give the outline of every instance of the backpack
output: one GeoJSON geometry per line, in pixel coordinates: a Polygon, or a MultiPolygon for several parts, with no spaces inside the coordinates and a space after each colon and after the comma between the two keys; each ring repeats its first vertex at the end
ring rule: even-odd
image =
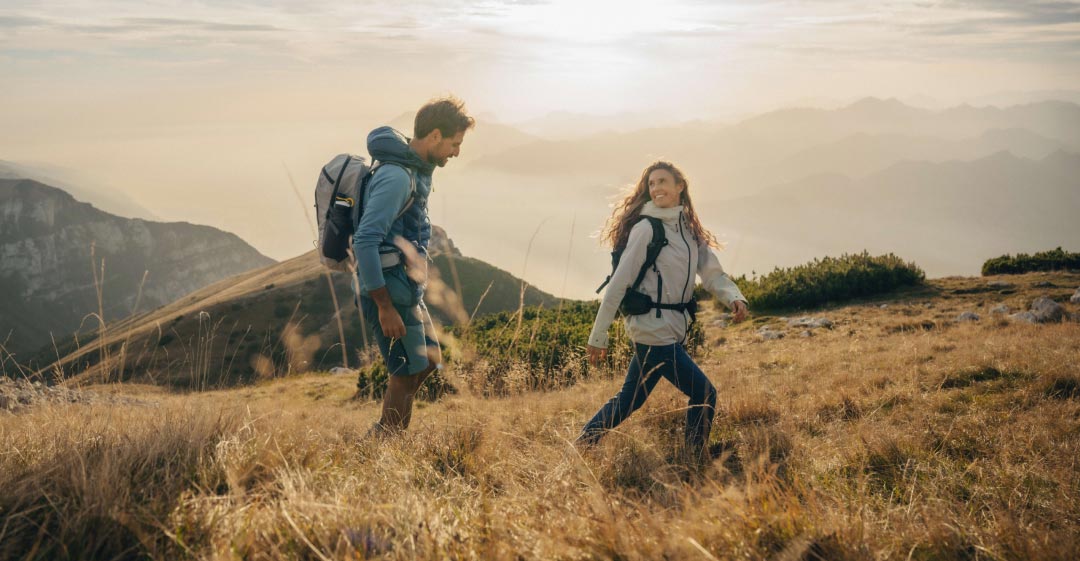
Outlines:
{"type": "MultiPolygon", "coordinates": [[[[652,238],[646,249],[646,257],[639,271],[637,276],[620,303],[619,310],[625,316],[645,314],[656,308],[656,317],[661,317],[661,309],[668,309],[690,312],[691,321],[696,321],[697,302],[692,297],[689,302],[677,304],[663,304],[658,302],[662,293],[663,281],[659,271],[656,267],[656,261],[662,249],[668,245],[662,219],[642,215],[641,219],[648,220],[652,229],[652,238]],[[657,293],[658,297],[656,302],[648,295],[638,290],[647,272],[651,267],[658,275],[657,293]]],[[[612,271],[596,291],[597,295],[608,285],[614,272],[617,268],[626,246],[616,248],[612,253],[612,271]]]]}
{"type": "MultiPolygon", "coordinates": [[[[350,251],[352,237],[361,217],[363,197],[368,183],[375,172],[384,163],[376,161],[370,166],[363,157],[340,153],[321,169],[315,189],[315,205],[319,238],[317,242],[321,264],[334,271],[345,271],[355,268],[355,258],[350,251]]],[[[397,216],[401,216],[412,204],[416,188],[416,179],[413,171],[403,166],[410,178],[410,193],[404,206],[397,216]]]]}

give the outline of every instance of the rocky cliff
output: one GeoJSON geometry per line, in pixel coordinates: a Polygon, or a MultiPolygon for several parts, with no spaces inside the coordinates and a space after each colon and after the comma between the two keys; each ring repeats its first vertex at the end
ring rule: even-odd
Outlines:
{"type": "Polygon", "coordinates": [[[236,236],[211,227],[180,223],[161,223],[115,216],[76,200],[64,191],[31,180],[0,179],[0,341],[10,353],[26,352],[50,343],[50,333],[58,340],[79,331],[95,330],[99,288],[106,321],[126,316],[135,311],[158,307],[223,278],[274,262],[236,236]]]}

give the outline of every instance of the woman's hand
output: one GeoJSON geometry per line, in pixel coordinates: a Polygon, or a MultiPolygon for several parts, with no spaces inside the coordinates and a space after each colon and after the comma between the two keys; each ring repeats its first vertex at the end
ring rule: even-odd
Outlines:
{"type": "Polygon", "coordinates": [[[607,348],[600,348],[589,345],[587,345],[587,353],[588,363],[592,366],[599,366],[602,361],[607,358],[607,348]]]}
{"type": "Polygon", "coordinates": [[[733,322],[738,323],[747,319],[749,312],[746,302],[740,300],[736,300],[731,307],[733,314],[733,322]]]}

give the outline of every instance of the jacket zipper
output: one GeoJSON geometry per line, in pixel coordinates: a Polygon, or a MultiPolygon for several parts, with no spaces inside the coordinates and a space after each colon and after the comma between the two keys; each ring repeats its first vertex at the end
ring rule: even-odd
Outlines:
{"type": "Polygon", "coordinates": [[[682,226],[683,216],[682,212],[680,211],[678,226],[680,236],[684,242],[688,250],[687,267],[687,277],[681,297],[682,302],[686,302],[686,292],[691,276],[691,262],[690,264],[692,253],[689,244],[685,237],[684,231],[682,226]]]}
{"type": "MultiPolygon", "coordinates": [[[[687,256],[687,275],[681,297],[681,302],[687,302],[686,295],[687,288],[691,279],[691,262],[692,252],[688,242],[685,237],[684,230],[682,226],[683,220],[683,213],[680,211],[678,223],[678,227],[680,235],[688,251],[687,256]]],[[[685,327],[684,332],[683,343],[685,343],[686,338],[689,334],[689,324],[686,317],[687,313],[684,309],[682,315],[685,327]]]]}

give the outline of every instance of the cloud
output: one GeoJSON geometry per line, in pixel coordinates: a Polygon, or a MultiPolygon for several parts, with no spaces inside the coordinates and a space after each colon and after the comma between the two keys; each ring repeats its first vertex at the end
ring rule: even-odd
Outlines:
{"type": "Polygon", "coordinates": [[[48,24],[48,20],[42,18],[17,15],[0,15],[0,29],[8,29],[31,28],[44,26],[48,24]]]}
{"type": "Polygon", "coordinates": [[[120,35],[152,32],[167,33],[184,33],[201,32],[210,34],[219,33],[231,34],[236,33],[248,33],[252,32],[261,33],[287,31],[277,26],[263,24],[243,23],[223,23],[218,21],[191,19],[169,18],[121,18],[108,23],[88,24],[52,24],[57,28],[67,31],[104,35],[120,35]]]}
{"type": "Polygon", "coordinates": [[[985,11],[997,13],[1002,17],[994,21],[1016,25],[1048,25],[1071,24],[1080,22],[1080,2],[1054,1],[1049,2],[1005,0],[965,0],[954,3],[959,7],[976,11],[985,11]]]}
{"type": "Polygon", "coordinates": [[[146,4],[122,0],[103,0],[62,10],[31,0],[9,0],[17,13],[0,12],[0,36],[37,39],[35,45],[59,48],[140,47],[182,58],[205,59],[218,46],[244,46],[249,54],[304,62],[326,62],[352,56],[436,53],[443,61],[464,53],[476,65],[514,59],[545,65],[553,52],[572,54],[583,62],[611,59],[611,49],[619,49],[641,60],[671,60],[691,64],[747,55],[741,60],[772,59],[777,52],[799,57],[850,59],[859,56],[902,61],[1001,56],[1046,62],[1055,57],[1074,57],[1080,34],[1080,2],[1015,2],[1008,0],[964,0],[888,2],[870,5],[852,0],[795,0],[720,2],[701,0],[640,0],[611,4],[562,0],[416,0],[406,3],[389,0],[328,0],[314,4],[293,0],[227,0],[206,4],[167,0],[146,4]],[[618,22],[604,21],[613,9],[625,12],[618,22]]]}

